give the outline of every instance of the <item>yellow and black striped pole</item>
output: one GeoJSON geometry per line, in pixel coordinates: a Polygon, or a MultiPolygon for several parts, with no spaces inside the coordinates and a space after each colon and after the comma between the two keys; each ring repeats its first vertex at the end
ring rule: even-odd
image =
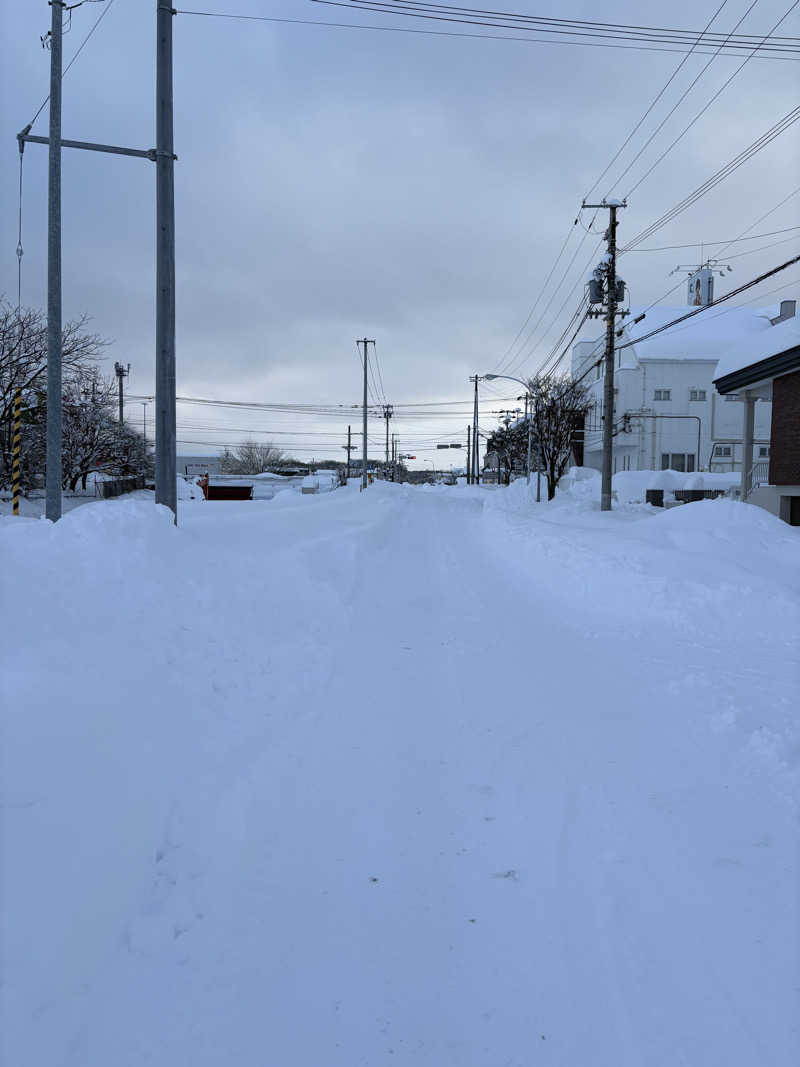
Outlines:
{"type": "Polygon", "coordinates": [[[21,408],[22,400],[21,391],[17,390],[15,394],[14,407],[12,465],[13,499],[13,515],[19,516],[20,479],[21,422],[21,408]]]}

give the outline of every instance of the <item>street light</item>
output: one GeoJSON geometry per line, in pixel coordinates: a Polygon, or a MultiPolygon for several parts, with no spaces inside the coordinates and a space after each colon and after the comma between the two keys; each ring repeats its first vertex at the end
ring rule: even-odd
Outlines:
{"type": "Polygon", "coordinates": [[[432,471],[435,480],[436,469],[435,471],[435,463],[432,459],[426,458],[422,461],[427,462],[431,462],[433,470],[432,471]]]}
{"type": "MultiPolygon", "coordinates": [[[[531,447],[531,405],[532,399],[528,383],[516,377],[491,373],[481,376],[485,380],[493,380],[500,379],[509,380],[523,385],[526,391],[528,402],[527,433],[526,484],[530,485],[531,447]]],[[[541,480],[540,463],[537,463],[537,502],[541,501],[541,480]]]]}

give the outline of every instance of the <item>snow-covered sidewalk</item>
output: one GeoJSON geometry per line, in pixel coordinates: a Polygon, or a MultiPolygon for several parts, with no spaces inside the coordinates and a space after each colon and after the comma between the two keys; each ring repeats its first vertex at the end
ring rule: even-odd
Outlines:
{"type": "Polygon", "coordinates": [[[388,1064],[418,1067],[788,1067],[797,1062],[798,884],[800,537],[759,509],[721,499],[660,512],[634,504],[602,516],[589,502],[568,497],[532,506],[521,482],[505,492],[376,484],[360,495],[355,487],[321,496],[280,493],[270,502],[183,504],[179,529],[148,502],[127,498],[79,508],[57,524],[0,518],[5,629],[2,655],[3,1061],[18,1067],[219,1067],[345,1067],[388,1064]]]}

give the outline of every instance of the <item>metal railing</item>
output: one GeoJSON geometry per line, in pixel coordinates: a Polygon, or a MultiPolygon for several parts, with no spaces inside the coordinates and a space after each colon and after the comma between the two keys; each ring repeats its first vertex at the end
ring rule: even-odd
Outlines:
{"type": "Polygon", "coordinates": [[[750,495],[754,489],[763,484],[768,484],[769,476],[769,459],[763,459],[755,463],[749,473],[747,483],[746,496],[750,495]]]}
{"type": "Polygon", "coordinates": [[[750,482],[751,489],[759,485],[768,483],[769,467],[769,460],[766,459],[757,461],[752,468],[750,482]]]}

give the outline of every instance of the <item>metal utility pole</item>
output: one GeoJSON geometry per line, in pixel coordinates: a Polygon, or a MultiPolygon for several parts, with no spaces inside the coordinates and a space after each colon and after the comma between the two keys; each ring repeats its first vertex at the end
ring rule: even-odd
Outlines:
{"type": "Polygon", "coordinates": [[[148,405],[149,401],[142,401],[141,405],[143,408],[143,442],[145,450],[145,456],[146,454],[147,439],[146,436],[146,409],[148,405]]]}
{"type": "Polygon", "coordinates": [[[47,346],[46,483],[46,518],[54,522],[60,519],[62,511],[62,416],[61,249],[61,143],[62,43],[63,11],[67,5],[60,0],[51,0],[51,28],[49,40],[51,54],[50,73],[48,198],[48,284],[47,346]]]}
{"type": "Polygon", "coordinates": [[[165,0],[157,0],[156,125],[156,225],[157,229],[156,300],[156,444],[155,501],[172,509],[177,524],[175,318],[175,255],[172,25],[174,10],[165,0]]]}
{"type": "Polygon", "coordinates": [[[466,463],[466,476],[467,484],[471,485],[471,472],[472,468],[471,459],[471,427],[468,423],[467,428],[467,440],[466,463]]]}
{"type": "Polygon", "coordinates": [[[61,516],[62,435],[61,250],[61,151],[63,147],[147,159],[157,163],[156,363],[156,502],[166,504],[177,515],[175,388],[175,262],[174,239],[173,132],[172,73],[172,18],[177,12],[162,0],[157,0],[157,115],[157,148],[144,150],[61,138],[62,41],[62,12],[69,7],[63,0],[51,0],[52,27],[46,41],[51,50],[50,125],[48,138],[31,134],[30,124],[17,134],[20,154],[26,142],[49,145],[48,206],[48,345],[46,483],[46,517],[54,521],[61,516]]]}
{"type": "Polygon", "coordinates": [[[355,341],[358,347],[363,346],[363,440],[362,463],[362,474],[361,489],[362,491],[368,486],[367,465],[367,415],[368,393],[368,346],[371,342],[375,346],[375,341],[364,337],[363,339],[355,341]]]}
{"type": "Polygon", "coordinates": [[[18,388],[15,392],[13,414],[12,459],[12,515],[19,516],[19,503],[21,484],[20,470],[21,452],[21,418],[22,392],[18,388]]]}
{"type": "Polygon", "coordinates": [[[604,362],[603,441],[601,499],[601,511],[610,511],[612,496],[612,466],[614,411],[614,375],[615,323],[617,311],[616,246],[617,210],[628,205],[624,201],[613,199],[597,204],[582,204],[582,208],[609,209],[609,224],[605,235],[607,243],[607,253],[604,264],[600,268],[606,279],[606,344],[604,362]]]}
{"type": "Polygon", "coordinates": [[[121,426],[124,419],[123,406],[124,408],[123,393],[123,379],[129,374],[130,368],[130,364],[128,364],[127,369],[119,362],[115,362],[114,368],[118,381],[118,420],[121,426]]]}

